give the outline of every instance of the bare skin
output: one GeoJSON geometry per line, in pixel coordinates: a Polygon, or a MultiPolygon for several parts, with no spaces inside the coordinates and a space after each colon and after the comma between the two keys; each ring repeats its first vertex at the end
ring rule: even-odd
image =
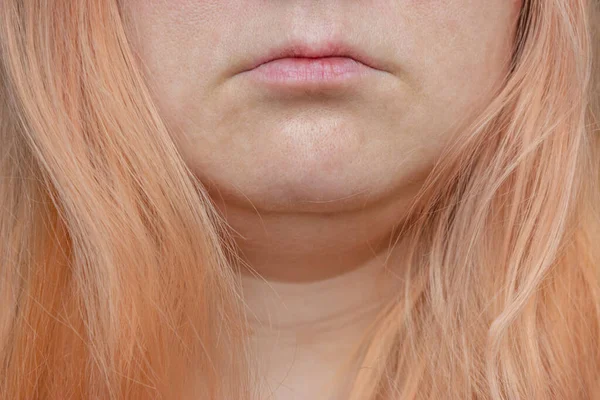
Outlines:
{"type": "Polygon", "coordinates": [[[401,250],[389,248],[390,234],[406,215],[406,208],[449,139],[459,130],[472,109],[486,101],[507,69],[520,2],[501,0],[411,0],[325,1],[292,0],[284,2],[205,0],[131,0],[124,2],[132,44],[148,74],[155,100],[186,162],[207,187],[219,209],[235,231],[241,255],[265,280],[244,275],[245,298],[254,314],[255,342],[264,373],[263,392],[275,400],[335,398],[336,389],[328,385],[393,289],[393,279],[382,278],[386,256],[391,267],[402,258],[401,250]],[[340,40],[368,54],[382,66],[351,85],[336,89],[276,93],[250,80],[241,72],[270,49],[296,40],[312,45],[340,40]]]}

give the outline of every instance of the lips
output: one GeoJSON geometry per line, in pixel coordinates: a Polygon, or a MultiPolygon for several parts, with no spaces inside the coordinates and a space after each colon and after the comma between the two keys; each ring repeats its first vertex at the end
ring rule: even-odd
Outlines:
{"type": "Polygon", "coordinates": [[[328,41],[311,44],[306,42],[297,41],[295,42],[287,43],[279,47],[272,48],[252,62],[246,70],[251,70],[261,65],[275,60],[292,57],[303,58],[346,57],[371,68],[384,71],[385,70],[381,62],[361,49],[340,41],[328,41]]]}

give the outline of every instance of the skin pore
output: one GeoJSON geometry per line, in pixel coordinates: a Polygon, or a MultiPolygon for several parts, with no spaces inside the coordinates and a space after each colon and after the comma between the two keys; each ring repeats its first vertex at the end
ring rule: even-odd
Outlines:
{"type": "Polygon", "coordinates": [[[242,258],[259,277],[249,271],[243,273],[244,292],[252,325],[264,397],[278,400],[343,398],[331,384],[337,369],[345,364],[352,350],[398,284],[394,270],[402,261],[401,243],[392,249],[393,229],[400,224],[411,201],[447,141],[463,127],[473,109],[487,101],[508,68],[520,2],[501,0],[421,0],[323,1],[293,0],[283,2],[250,0],[130,0],[123,3],[128,33],[148,80],[156,102],[187,164],[207,187],[217,207],[234,231],[242,258]],[[268,90],[241,73],[270,50],[298,41],[315,44],[327,41],[343,41],[376,59],[383,70],[372,70],[358,82],[336,89],[287,92],[268,90]]]}

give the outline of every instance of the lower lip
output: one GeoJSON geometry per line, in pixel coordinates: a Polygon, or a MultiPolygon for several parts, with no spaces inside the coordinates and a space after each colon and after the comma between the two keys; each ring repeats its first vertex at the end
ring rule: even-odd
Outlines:
{"type": "Polygon", "coordinates": [[[255,68],[245,72],[251,75],[253,79],[264,83],[279,86],[305,88],[310,87],[323,87],[337,85],[354,80],[373,72],[374,69],[351,58],[345,57],[322,57],[320,58],[284,58],[278,59],[262,64],[255,68]]]}

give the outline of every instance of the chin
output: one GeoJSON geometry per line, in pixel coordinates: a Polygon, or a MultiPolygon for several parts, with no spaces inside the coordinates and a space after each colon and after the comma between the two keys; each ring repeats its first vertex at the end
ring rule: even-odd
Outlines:
{"type": "Polygon", "coordinates": [[[259,179],[240,180],[240,182],[224,182],[218,185],[214,181],[205,183],[211,197],[218,201],[246,208],[253,208],[258,211],[275,212],[329,213],[359,211],[380,202],[387,197],[393,195],[396,188],[377,179],[344,179],[334,176],[327,176],[313,177],[309,179],[305,176],[279,176],[265,176],[259,179]]]}

